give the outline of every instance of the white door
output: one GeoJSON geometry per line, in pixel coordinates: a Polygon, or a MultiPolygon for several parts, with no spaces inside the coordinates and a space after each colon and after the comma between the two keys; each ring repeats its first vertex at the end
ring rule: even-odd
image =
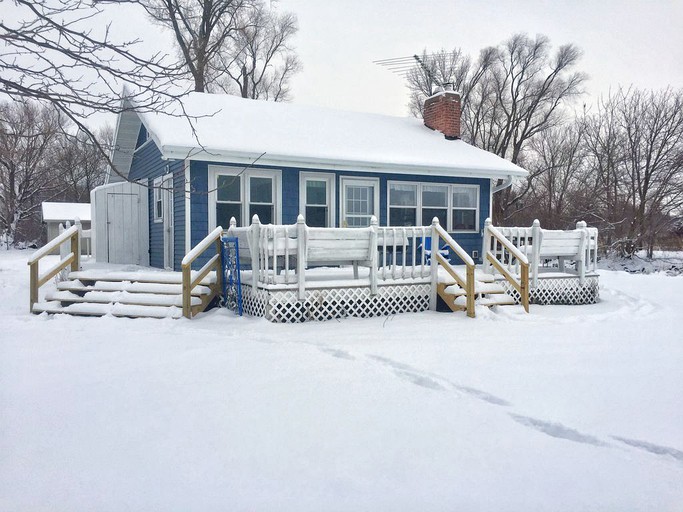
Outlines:
{"type": "Polygon", "coordinates": [[[341,180],[341,189],[342,193],[341,202],[342,207],[341,218],[341,227],[366,227],[370,225],[371,216],[379,217],[379,180],[375,179],[367,179],[349,178],[343,177],[341,180]]]}
{"type": "Polygon", "coordinates": [[[173,176],[170,174],[163,178],[162,183],[163,230],[164,258],[164,267],[167,269],[173,269],[174,263],[174,226],[173,219],[174,215],[173,206],[173,176]]]}
{"type": "Polygon", "coordinates": [[[138,228],[140,222],[138,211],[138,195],[133,193],[115,192],[106,194],[107,242],[108,257],[107,261],[111,263],[136,263],[140,252],[138,228]]]}

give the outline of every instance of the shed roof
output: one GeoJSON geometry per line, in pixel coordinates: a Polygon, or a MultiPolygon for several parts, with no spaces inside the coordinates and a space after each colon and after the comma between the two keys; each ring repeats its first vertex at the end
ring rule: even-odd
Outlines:
{"type": "Polygon", "coordinates": [[[496,177],[525,177],[528,171],[504,159],[459,140],[446,140],[443,135],[424,126],[422,121],[414,118],[345,111],[287,103],[257,101],[224,94],[190,93],[183,101],[183,110],[193,119],[167,112],[143,113],[140,117],[165,158],[252,163],[257,158],[260,165],[283,165],[325,169],[354,169],[367,171],[434,174],[455,176],[496,177]]]}
{"type": "Polygon", "coordinates": [[[81,221],[91,221],[91,210],[90,203],[49,202],[42,202],[42,211],[43,221],[57,221],[62,222],[67,221],[73,221],[77,218],[81,221]]]}

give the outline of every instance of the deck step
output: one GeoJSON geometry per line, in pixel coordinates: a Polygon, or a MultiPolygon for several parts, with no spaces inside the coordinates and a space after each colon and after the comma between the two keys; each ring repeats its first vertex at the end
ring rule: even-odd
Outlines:
{"type": "MultiPolygon", "coordinates": [[[[475,282],[475,295],[488,294],[505,294],[506,292],[504,288],[500,285],[495,283],[475,282]]],[[[449,294],[455,296],[461,296],[466,294],[465,290],[456,284],[452,284],[454,285],[447,286],[444,291],[449,294]]]]}
{"type": "Polygon", "coordinates": [[[75,303],[65,306],[58,301],[49,301],[34,304],[33,309],[33,313],[65,314],[81,316],[101,316],[110,315],[118,317],[145,318],[172,318],[176,319],[182,317],[182,309],[175,307],[151,306],[111,303],[104,304],[94,303],[75,303]]]}
{"type": "MultiPolygon", "coordinates": [[[[178,295],[182,293],[182,284],[176,284],[155,283],[147,282],[113,281],[96,281],[92,284],[85,284],[79,280],[70,280],[57,283],[57,289],[64,291],[70,291],[76,293],[85,293],[93,291],[112,292],[122,292],[148,294],[157,294],[178,295]]],[[[210,287],[198,285],[192,291],[192,295],[197,296],[205,295],[211,293],[210,287]]]]}
{"type": "MultiPolygon", "coordinates": [[[[171,306],[182,307],[182,295],[156,294],[132,293],[124,291],[109,292],[105,291],[88,291],[83,296],[67,291],[56,291],[47,293],[45,300],[50,301],[58,301],[64,303],[90,303],[103,304],[114,303],[135,305],[156,306],[166,307],[171,306]]],[[[191,301],[192,306],[201,304],[201,298],[192,296],[191,301]]]]}
{"type": "MultiPolygon", "coordinates": [[[[135,272],[116,271],[112,272],[104,270],[91,269],[93,270],[77,271],[69,273],[69,279],[92,282],[103,281],[122,281],[146,283],[171,284],[182,284],[182,272],[157,271],[135,272]]],[[[199,283],[206,286],[216,283],[216,277],[215,272],[211,272],[199,283]]],[[[197,271],[192,271],[193,277],[197,275],[197,271]]]]}
{"type": "MultiPolygon", "coordinates": [[[[497,294],[481,298],[476,300],[476,305],[489,307],[507,305],[515,305],[517,304],[514,298],[506,294],[497,294]]],[[[457,306],[466,307],[467,304],[465,296],[459,296],[454,299],[453,303],[457,306]]]]}

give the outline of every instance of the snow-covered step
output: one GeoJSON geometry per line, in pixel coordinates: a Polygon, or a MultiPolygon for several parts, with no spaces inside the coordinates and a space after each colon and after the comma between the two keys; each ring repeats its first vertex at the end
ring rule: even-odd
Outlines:
{"type": "MultiPolygon", "coordinates": [[[[121,292],[92,291],[86,292],[83,296],[67,291],[56,291],[47,293],[45,300],[75,303],[85,303],[89,302],[102,304],[115,303],[139,305],[162,306],[173,306],[182,307],[182,295],[131,293],[125,291],[121,292]]],[[[191,301],[191,306],[201,305],[201,298],[192,296],[191,301]]]]}
{"type": "MultiPolygon", "coordinates": [[[[474,276],[476,281],[487,283],[492,283],[496,281],[495,276],[484,272],[478,268],[475,268],[474,276]]],[[[449,285],[456,283],[455,279],[442,267],[439,267],[439,273],[438,278],[439,282],[449,285]]],[[[454,269],[457,275],[464,281],[466,280],[467,271],[464,265],[454,266],[454,269]]]]}
{"type": "MultiPolygon", "coordinates": [[[[147,293],[177,295],[182,293],[182,284],[172,284],[141,282],[117,281],[97,281],[92,284],[85,284],[79,280],[60,281],[57,285],[57,289],[65,291],[70,291],[78,293],[93,291],[125,291],[131,293],[147,293]]],[[[210,294],[212,290],[207,286],[198,285],[192,291],[192,295],[197,296],[210,294]]]]}
{"type": "MultiPolygon", "coordinates": [[[[83,271],[77,271],[69,273],[69,279],[73,280],[88,281],[121,281],[172,284],[182,284],[182,273],[178,272],[158,271],[160,272],[133,272],[117,271],[113,272],[104,270],[92,269],[83,271]]],[[[210,272],[201,282],[202,286],[216,283],[216,276],[215,272],[210,272]]],[[[193,277],[197,275],[197,271],[192,271],[193,277]]]]}
{"type": "MultiPolygon", "coordinates": [[[[490,307],[494,306],[511,305],[516,305],[516,301],[510,296],[506,294],[497,294],[484,297],[476,300],[477,305],[490,307]]],[[[454,299],[453,303],[458,306],[462,307],[466,307],[467,302],[465,296],[459,296],[454,299]]]]}
{"type": "Polygon", "coordinates": [[[123,304],[75,303],[67,306],[62,306],[60,302],[55,301],[43,302],[34,304],[33,313],[39,313],[46,312],[52,314],[66,314],[84,316],[103,316],[108,314],[119,317],[148,318],[172,318],[176,319],[182,317],[182,309],[177,307],[150,306],[123,304]]]}
{"type": "MultiPolygon", "coordinates": [[[[486,283],[477,281],[475,284],[475,294],[479,295],[484,294],[502,294],[506,293],[504,288],[500,285],[496,283],[486,283]]],[[[457,296],[465,295],[466,291],[456,284],[452,285],[448,286],[444,289],[445,293],[457,296]]]]}

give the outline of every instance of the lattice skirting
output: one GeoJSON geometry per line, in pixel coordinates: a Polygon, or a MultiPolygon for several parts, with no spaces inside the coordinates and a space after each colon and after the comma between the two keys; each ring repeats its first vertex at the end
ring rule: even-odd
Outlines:
{"type": "Polygon", "coordinates": [[[260,289],[255,290],[250,286],[242,284],[243,307],[246,314],[263,317],[273,322],[288,323],[349,317],[367,317],[387,315],[406,312],[418,312],[427,310],[429,306],[430,284],[419,284],[380,286],[376,295],[371,295],[369,288],[348,288],[307,290],[304,302],[297,300],[297,290],[280,290],[272,291],[260,289]]]}
{"type": "MultiPolygon", "coordinates": [[[[530,302],[535,304],[548,305],[554,304],[561,305],[580,305],[597,303],[599,299],[599,287],[598,276],[586,276],[583,286],[581,285],[579,279],[575,277],[539,279],[536,289],[530,290],[530,302]]],[[[520,303],[520,294],[506,281],[497,281],[505,288],[507,293],[520,303]]]]}

